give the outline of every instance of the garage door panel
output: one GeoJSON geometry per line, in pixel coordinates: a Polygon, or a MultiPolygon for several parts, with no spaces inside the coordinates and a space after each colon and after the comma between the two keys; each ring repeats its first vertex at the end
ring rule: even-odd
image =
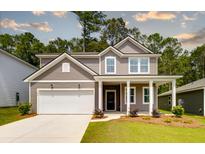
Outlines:
{"type": "Polygon", "coordinates": [[[39,92],[38,101],[38,113],[41,114],[89,114],[93,113],[94,109],[94,92],[90,90],[80,90],[70,91],[72,90],[66,91],[53,90],[51,91],[41,91],[39,92]]]}

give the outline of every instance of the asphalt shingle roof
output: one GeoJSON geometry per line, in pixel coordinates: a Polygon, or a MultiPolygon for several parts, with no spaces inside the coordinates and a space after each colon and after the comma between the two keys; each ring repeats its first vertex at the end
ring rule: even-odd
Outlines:
{"type": "MultiPolygon", "coordinates": [[[[203,89],[205,86],[205,78],[198,80],[185,85],[177,88],[176,91],[176,93],[178,93],[186,91],[192,91],[196,89],[203,89]]],[[[159,95],[160,96],[164,96],[169,95],[173,92],[171,91],[172,90],[168,91],[159,95]]]]}

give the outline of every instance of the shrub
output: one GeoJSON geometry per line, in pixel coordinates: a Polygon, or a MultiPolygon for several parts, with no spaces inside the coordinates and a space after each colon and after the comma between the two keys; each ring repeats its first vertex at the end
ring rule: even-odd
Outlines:
{"type": "Polygon", "coordinates": [[[132,111],[131,111],[129,115],[131,117],[138,117],[138,111],[140,110],[136,109],[132,111]]]}
{"type": "Polygon", "coordinates": [[[168,118],[163,121],[166,123],[171,123],[173,121],[169,118],[168,118]]]}
{"type": "Polygon", "coordinates": [[[184,113],[184,108],[180,105],[178,105],[172,108],[172,113],[177,117],[181,117],[184,113]]]}
{"type": "Polygon", "coordinates": [[[159,118],[161,116],[160,112],[157,112],[159,111],[155,109],[152,113],[152,116],[156,118],[159,118]]]}
{"type": "Polygon", "coordinates": [[[101,110],[100,109],[96,109],[94,113],[94,118],[103,118],[104,116],[104,112],[101,110]]]}
{"type": "Polygon", "coordinates": [[[29,114],[30,109],[31,111],[31,107],[32,105],[27,102],[23,102],[25,103],[20,103],[20,105],[18,107],[18,111],[19,111],[21,115],[29,114]]]}
{"type": "Polygon", "coordinates": [[[192,124],[194,122],[191,120],[187,120],[183,122],[186,124],[192,124]]]}
{"type": "Polygon", "coordinates": [[[141,119],[146,120],[150,120],[151,118],[147,116],[148,117],[144,117],[141,119]]]}
{"type": "Polygon", "coordinates": [[[181,122],[183,121],[177,118],[174,118],[173,121],[176,122],[181,122]]]}

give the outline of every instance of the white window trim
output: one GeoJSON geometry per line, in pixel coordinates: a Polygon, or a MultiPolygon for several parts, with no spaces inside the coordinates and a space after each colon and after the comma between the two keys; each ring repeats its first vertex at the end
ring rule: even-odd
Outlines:
{"type": "MultiPolygon", "coordinates": [[[[130,102],[130,104],[136,104],[136,87],[130,87],[130,89],[134,89],[134,102],[130,102]]],[[[127,90],[126,92],[127,87],[124,87],[124,101],[126,105],[127,103],[127,98],[126,100],[127,90]]]]}
{"type": "Polygon", "coordinates": [[[116,74],[116,57],[112,56],[107,56],[109,57],[105,57],[105,74],[116,74]],[[107,72],[107,59],[114,59],[114,72],[107,72]]]}
{"type": "Polygon", "coordinates": [[[128,73],[131,74],[150,74],[150,57],[129,57],[128,60],[128,73]],[[130,60],[132,59],[138,59],[138,72],[131,72],[130,69],[130,60]],[[148,72],[141,72],[141,68],[139,67],[141,67],[140,60],[142,59],[148,59],[148,72]]]}
{"type": "Polygon", "coordinates": [[[65,62],[67,63],[62,63],[62,71],[63,73],[67,73],[70,72],[70,63],[69,63],[65,62]],[[65,65],[69,67],[65,69],[64,70],[65,65]],[[65,70],[68,69],[68,71],[65,70]]]}
{"type": "MultiPolygon", "coordinates": [[[[143,98],[143,104],[150,104],[150,102],[145,102],[144,97],[144,89],[148,89],[149,91],[149,87],[143,87],[143,93],[142,98],[143,96],[142,100],[143,98]]],[[[150,91],[149,93],[149,100],[150,98],[150,91]]]]}

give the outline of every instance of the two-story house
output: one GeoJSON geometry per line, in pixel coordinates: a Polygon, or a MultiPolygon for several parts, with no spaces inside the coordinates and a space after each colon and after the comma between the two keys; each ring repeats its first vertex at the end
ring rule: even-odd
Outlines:
{"type": "Polygon", "coordinates": [[[95,109],[100,109],[106,111],[113,111],[127,112],[128,115],[130,111],[137,109],[145,113],[151,114],[153,110],[158,108],[157,91],[158,85],[170,82],[172,83],[172,106],[176,106],[176,79],[182,77],[177,75],[173,76],[162,75],[158,75],[158,60],[161,54],[155,54],[151,51],[129,36],[112,47],[110,46],[100,53],[90,52],[83,52],[56,54],[39,54],[35,56],[40,57],[40,64],[41,68],[37,71],[29,76],[24,81],[29,83],[30,102],[32,103],[32,111],[38,114],[92,114],[95,109]]]}

